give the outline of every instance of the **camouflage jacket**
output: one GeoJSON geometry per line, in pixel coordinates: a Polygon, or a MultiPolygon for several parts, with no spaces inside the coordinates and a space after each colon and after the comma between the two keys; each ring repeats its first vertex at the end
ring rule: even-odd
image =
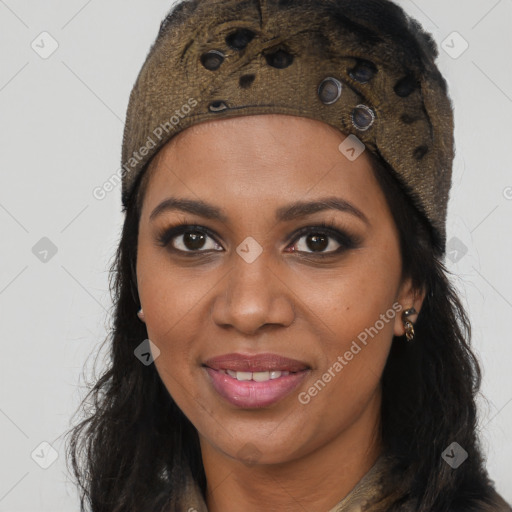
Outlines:
{"type": "MultiPolygon", "coordinates": [[[[327,512],[382,512],[382,506],[372,505],[386,494],[381,483],[389,467],[389,459],[381,455],[370,470],[366,473],[347,496],[327,512]]],[[[512,509],[497,492],[493,490],[491,501],[480,499],[475,496],[461,496],[458,502],[464,504],[463,508],[454,509],[453,512],[512,512],[512,509]]],[[[190,477],[182,498],[180,512],[208,512],[204,498],[196,482],[190,477]]],[[[400,512],[415,512],[414,507],[406,504],[400,507],[400,512]]]]}

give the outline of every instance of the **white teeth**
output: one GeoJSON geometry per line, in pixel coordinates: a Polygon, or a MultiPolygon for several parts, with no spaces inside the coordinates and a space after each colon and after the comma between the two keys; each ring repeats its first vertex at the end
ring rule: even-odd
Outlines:
{"type": "Polygon", "coordinates": [[[263,371],[259,372],[253,372],[252,377],[254,381],[261,382],[270,380],[270,372],[268,371],[263,371]]]}
{"type": "Polygon", "coordinates": [[[229,370],[223,370],[223,372],[227,373],[230,377],[235,378],[240,381],[244,381],[253,380],[257,382],[262,382],[270,380],[280,378],[278,377],[289,375],[290,371],[271,371],[249,372],[244,372],[229,370]]]}

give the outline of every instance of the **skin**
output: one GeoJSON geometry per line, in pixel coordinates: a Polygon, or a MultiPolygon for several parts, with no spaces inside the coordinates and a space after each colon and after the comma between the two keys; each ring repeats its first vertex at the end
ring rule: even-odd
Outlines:
{"type": "Polygon", "coordinates": [[[384,325],[322,390],[305,405],[298,400],[298,393],[307,391],[350,347],[359,334],[371,326],[396,303],[420,311],[423,296],[402,278],[398,233],[382,191],[371,170],[367,152],[351,162],[337,148],[346,135],[321,121],[286,115],[255,115],[210,121],[187,128],[160,150],[147,172],[149,180],[140,217],[137,264],[138,288],[149,339],[161,350],[154,364],[169,393],[198,431],[207,481],[207,504],[209,512],[256,512],[268,510],[326,512],[344,498],[375,462],[381,452],[380,423],[381,393],[380,379],[394,335],[405,334],[400,313],[384,325]],[[282,400],[265,408],[241,409],[228,403],[213,390],[202,364],[208,358],[231,352],[251,353],[270,352],[307,362],[311,369],[298,388],[282,400]],[[275,210],[297,200],[310,201],[331,195],[348,201],[366,216],[368,223],[352,213],[332,209],[285,221],[275,221],[275,210]],[[171,251],[172,245],[184,251],[195,249],[179,234],[165,248],[157,243],[157,234],[176,223],[197,224],[211,229],[217,238],[208,237],[191,258],[171,251]],[[226,223],[179,211],[165,211],[150,221],[151,211],[169,196],[205,201],[222,209],[227,218],[226,223]],[[329,236],[324,247],[306,244],[315,233],[314,227],[321,221],[334,222],[337,229],[359,239],[358,244],[335,255],[339,242],[329,236]],[[235,250],[250,235],[264,250],[256,260],[248,264],[235,250]],[[312,232],[295,237],[296,230],[311,225],[312,232]],[[317,252],[332,254],[322,259],[317,252]]]}

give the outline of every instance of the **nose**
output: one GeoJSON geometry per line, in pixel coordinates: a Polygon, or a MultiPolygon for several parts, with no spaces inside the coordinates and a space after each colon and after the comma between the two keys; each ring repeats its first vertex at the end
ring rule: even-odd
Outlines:
{"type": "Polygon", "coordinates": [[[235,253],[231,269],[219,285],[218,292],[214,300],[211,312],[213,321],[222,328],[231,327],[244,334],[251,335],[270,325],[286,327],[292,324],[295,318],[295,311],[293,299],[293,293],[284,280],[275,265],[271,266],[270,259],[262,253],[255,261],[248,263],[235,253]]]}

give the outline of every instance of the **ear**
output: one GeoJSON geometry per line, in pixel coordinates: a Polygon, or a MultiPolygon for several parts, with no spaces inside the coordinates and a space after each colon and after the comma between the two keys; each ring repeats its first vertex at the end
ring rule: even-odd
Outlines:
{"type": "Polygon", "coordinates": [[[407,317],[413,324],[415,323],[422,306],[426,293],[425,289],[417,290],[419,289],[413,287],[411,278],[408,278],[402,282],[398,292],[397,301],[400,304],[402,308],[396,316],[394,323],[394,336],[403,336],[405,333],[405,328],[402,319],[402,313],[407,309],[414,307],[417,313],[407,317]]]}
{"type": "Polygon", "coordinates": [[[141,321],[145,323],[145,318],[142,307],[137,313],[137,315],[141,321]]]}

